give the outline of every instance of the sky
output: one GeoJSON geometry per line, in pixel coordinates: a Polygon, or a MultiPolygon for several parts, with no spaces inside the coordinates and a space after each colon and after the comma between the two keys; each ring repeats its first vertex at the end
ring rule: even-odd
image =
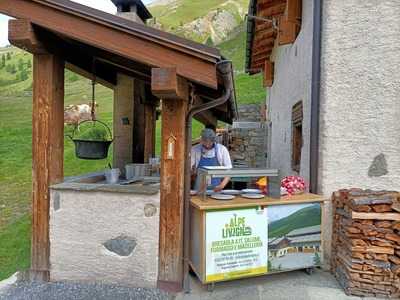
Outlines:
{"type": "MultiPolygon", "coordinates": [[[[116,12],[116,8],[113,3],[109,0],[71,0],[100,10],[110,13],[114,14],[116,12]]],[[[8,39],[8,23],[9,17],[8,17],[4,15],[0,14],[0,47],[4,46],[9,44],[8,39]]],[[[148,4],[155,0],[142,0],[144,4],[148,4]]]]}

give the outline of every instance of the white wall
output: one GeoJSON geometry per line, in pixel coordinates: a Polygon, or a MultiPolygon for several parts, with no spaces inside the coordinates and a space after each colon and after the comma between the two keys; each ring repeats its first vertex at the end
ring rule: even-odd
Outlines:
{"type": "Polygon", "coordinates": [[[322,47],[321,109],[319,184],[320,191],[327,195],[340,188],[355,187],[374,189],[400,190],[400,4],[398,0],[371,0],[367,1],[351,0],[324,0],[323,16],[322,47]],[[388,174],[373,178],[367,174],[375,156],[385,154],[388,174]]]}
{"type": "Polygon", "coordinates": [[[159,206],[159,194],[151,195],[126,194],[122,193],[73,191],[66,190],[51,190],[50,224],[50,277],[52,281],[75,281],[104,282],[129,286],[148,287],[155,287],[158,272],[159,206]],[[121,256],[106,249],[103,245],[106,241],[120,236],[127,236],[135,239],[137,244],[130,256],[121,256]]]}
{"type": "Polygon", "coordinates": [[[301,159],[300,173],[308,182],[309,178],[310,119],[311,88],[312,54],[313,6],[312,0],[303,0],[302,24],[300,32],[294,44],[282,46],[275,46],[271,59],[275,62],[274,81],[272,87],[268,89],[267,103],[269,118],[272,122],[270,141],[270,165],[271,167],[280,169],[282,176],[292,175],[296,173],[291,168],[292,138],[292,106],[299,101],[303,100],[303,143],[301,159]]]}

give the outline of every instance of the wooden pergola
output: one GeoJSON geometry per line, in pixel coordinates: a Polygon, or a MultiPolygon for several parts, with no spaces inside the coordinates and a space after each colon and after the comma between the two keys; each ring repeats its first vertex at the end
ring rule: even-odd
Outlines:
{"type": "Polygon", "coordinates": [[[235,116],[235,102],[233,88],[227,85],[218,67],[224,59],[216,49],[195,43],[161,31],[66,0],[14,0],[0,2],[0,12],[15,18],[9,22],[9,39],[12,44],[33,54],[33,75],[32,188],[32,245],[31,272],[36,279],[49,280],[49,186],[63,180],[64,122],[64,67],[70,69],[90,79],[96,78],[98,82],[114,90],[114,135],[119,132],[122,136],[114,146],[115,154],[114,165],[121,166],[127,160],[143,162],[154,154],[155,128],[155,112],[160,98],[162,102],[162,131],[159,269],[158,287],[174,290],[182,289],[183,276],[184,171],[188,150],[184,143],[188,133],[185,129],[189,111],[193,112],[195,107],[206,108],[193,116],[207,126],[216,126],[218,120],[230,123],[235,116]],[[119,112],[126,107],[133,116],[132,132],[125,133],[118,125],[119,112]],[[217,106],[207,105],[227,94],[229,95],[224,103],[220,102],[217,106]],[[166,150],[172,136],[175,142],[172,154],[166,150]],[[135,92],[131,94],[130,78],[134,78],[135,92]]]}

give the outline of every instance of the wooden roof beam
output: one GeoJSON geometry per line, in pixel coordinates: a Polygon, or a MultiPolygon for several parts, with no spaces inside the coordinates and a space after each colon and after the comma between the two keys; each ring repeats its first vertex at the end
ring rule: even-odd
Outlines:
{"type": "Polygon", "coordinates": [[[260,61],[261,60],[265,60],[269,58],[272,51],[267,51],[269,52],[262,53],[255,55],[254,54],[252,59],[256,62],[260,61]]]}
{"type": "Polygon", "coordinates": [[[176,68],[153,68],[152,71],[151,83],[151,87],[153,95],[162,99],[188,99],[188,82],[183,78],[177,74],[176,68]]]}
{"type": "Polygon", "coordinates": [[[8,21],[8,37],[10,44],[22,49],[33,54],[44,54],[48,53],[43,44],[39,40],[32,25],[28,20],[24,19],[13,19],[8,21]]]}
{"type": "Polygon", "coordinates": [[[272,31],[272,32],[276,31],[275,27],[274,29],[271,23],[269,22],[258,21],[256,20],[255,32],[266,31],[272,31]]]}
{"type": "MultiPolygon", "coordinates": [[[[15,20],[9,20],[9,40],[12,45],[34,54],[54,54],[66,61],[65,66],[68,69],[91,80],[95,77],[92,73],[91,58],[84,55],[84,53],[80,52],[79,56],[72,56],[73,52],[74,52],[71,47],[59,39],[51,39],[50,35],[45,35],[28,20],[24,19],[17,19],[15,20]]],[[[115,83],[115,77],[112,70],[108,69],[101,65],[100,68],[97,68],[96,79],[100,84],[112,89],[115,83]]]]}
{"type": "Polygon", "coordinates": [[[265,39],[258,38],[253,41],[253,51],[258,50],[264,48],[264,49],[270,46],[274,47],[275,38],[271,38],[265,39]]]}
{"type": "Polygon", "coordinates": [[[259,16],[268,17],[282,15],[284,12],[286,8],[286,0],[277,0],[270,3],[263,3],[258,5],[258,10],[257,8],[258,14],[259,16]]]}
{"type": "MultiPolygon", "coordinates": [[[[211,126],[216,127],[218,122],[217,117],[213,114],[212,110],[206,110],[208,111],[204,111],[193,116],[194,118],[206,126],[211,126]]],[[[199,97],[195,97],[194,106],[197,106],[202,104],[205,102],[199,97]]]]}

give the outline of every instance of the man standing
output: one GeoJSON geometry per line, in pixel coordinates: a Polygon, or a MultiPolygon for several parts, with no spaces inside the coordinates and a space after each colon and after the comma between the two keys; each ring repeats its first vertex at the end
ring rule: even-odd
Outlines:
{"type": "MultiPolygon", "coordinates": [[[[193,147],[191,151],[191,161],[192,175],[196,177],[195,184],[195,190],[199,190],[199,184],[200,186],[199,178],[197,175],[197,170],[202,167],[223,166],[227,168],[232,168],[232,165],[229,153],[226,147],[221,144],[216,143],[216,136],[215,132],[211,129],[206,128],[202,131],[201,138],[201,143],[193,147]]],[[[212,188],[215,192],[219,192],[225,188],[228,183],[230,179],[229,177],[222,178],[212,178],[211,182],[208,188],[212,188]]]]}

